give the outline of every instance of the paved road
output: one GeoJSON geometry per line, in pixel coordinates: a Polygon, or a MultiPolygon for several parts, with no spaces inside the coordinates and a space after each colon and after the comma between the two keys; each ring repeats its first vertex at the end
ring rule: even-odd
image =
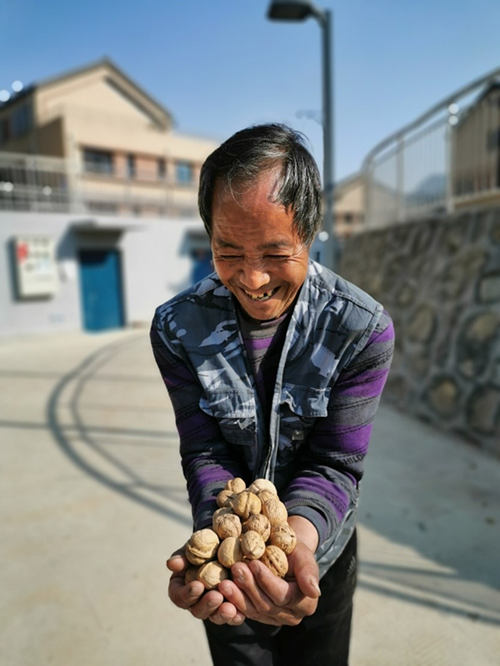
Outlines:
{"type": "MultiPolygon", "coordinates": [[[[0,662],[1,666],[122,666],[209,665],[210,661],[200,623],[171,605],[166,596],[165,557],[190,534],[190,515],[179,465],[173,415],[150,353],[145,329],[96,335],[42,336],[0,340],[0,430],[2,446],[2,471],[0,515],[3,537],[1,543],[0,662]]],[[[362,493],[360,528],[361,573],[356,599],[351,662],[353,666],[497,666],[500,662],[500,536],[498,525],[500,462],[385,406],[379,411],[362,493]]]]}

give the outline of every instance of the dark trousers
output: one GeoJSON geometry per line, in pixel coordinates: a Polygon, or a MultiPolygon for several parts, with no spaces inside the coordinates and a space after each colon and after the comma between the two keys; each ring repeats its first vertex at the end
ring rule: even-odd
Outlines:
{"type": "Polygon", "coordinates": [[[357,540],[355,531],[339,558],[320,580],[321,595],[316,612],[311,616],[305,617],[300,624],[294,627],[287,626],[275,627],[248,620],[240,626],[216,625],[208,621],[204,622],[214,666],[290,666],[290,664],[300,664],[304,666],[348,666],[348,659],[352,613],[352,603],[357,574],[357,540]]]}

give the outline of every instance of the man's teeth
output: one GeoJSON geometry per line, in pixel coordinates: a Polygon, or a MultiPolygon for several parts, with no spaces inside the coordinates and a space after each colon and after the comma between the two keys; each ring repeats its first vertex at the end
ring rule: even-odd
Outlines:
{"type": "Polygon", "coordinates": [[[273,294],[275,290],[271,290],[273,291],[266,292],[262,294],[256,295],[250,293],[246,291],[245,290],[246,295],[250,297],[252,300],[257,301],[263,301],[269,299],[273,294]]]}

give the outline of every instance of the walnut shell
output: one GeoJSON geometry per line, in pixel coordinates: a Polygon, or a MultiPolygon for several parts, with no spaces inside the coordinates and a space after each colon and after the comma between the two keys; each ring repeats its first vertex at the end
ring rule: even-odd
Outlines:
{"type": "Polygon", "coordinates": [[[229,506],[229,501],[231,497],[235,494],[231,491],[227,489],[224,489],[220,491],[216,497],[216,502],[218,507],[224,507],[229,506]]]}
{"type": "Polygon", "coordinates": [[[272,526],[286,523],[288,516],[287,510],[283,502],[282,502],[277,497],[267,500],[262,507],[262,513],[267,516],[272,526]]]}
{"type": "Polygon", "coordinates": [[[220,516],[227,514],[233,514],[232,508],[228,506],[224,506],[219,508],[214,511],[212,518],[213,520],[219,517],[220,516]]]}
{"type": "Polygon", "coordinates": [[[280,577],[284,577],[288,570],[288,561],[285,553],[279,548],[273,545],[268,545],[265,549],[265,551],[260,560],[269,568],[271,572],[280,577]]]}
{"type": "Polygon", "coordinates": [[[250,530],[254,530],[261,535],[264,541],[267,541],[270,535],[271,530],[271,526],[269,520],[265,515],[261,514],[252,514],[242,525],[243,532],[246,532],[250,530]]]}
{"type": "Polygon", "coordinates": [[[208,528],[204,528],[193,533],[185,546],[185,556],[191,564],[198,566],[215,557],[219,543],[219,538],[215,532],[208,528]]]}
{"type": "Polygon", "coordinates": [[[244,559],[251,559],[249,560],[259,559],[264,553],[266,547],[262,536],[253,530],[249,530],[242,535],[240,539],[240,544],[244,559]]]}
{"type": "Polygon", "coordinates": [[[233,496],[229,499],[229,504],[235,513],[241,517],[244,520],[248,519],[251,514],[259,514],[261,510],[261,501],[255,494],[247,491],[243,491],[233,496]]]}
{"type": "Polygon", "coordinates": [[[229,536],[222,541],[217,552],[218,562],[228,569],[235,563],[242,560],[243,556],[238,536],[229,536]]]}
{"type": "Polygon", "coordinates": [[[218,584],[229,576],[228,572],[219,562],[213,561],[208,561],[198,569],[198,578],[204,585],[206,589],[212,589],[216,588],[218,584]]]}
{"type": "Polygon", "coordinates": [[[258,492],[258,496],[261,501],[262,505],[264,505],[264,503],[270,499],[274,499],[278,496],[277,495],[271,491],[267,489],[265,489],[258,492]]]}
{"type": "Polygon", "coordinates": [[[288,555],[292,553],[295,547],[297,539],[294,531],[288,523],[280,525],[273,525],[269,539],[269,544],[279,547],[284,553],[288,555]]]}
{"type": "Polygon", "coordinates": [[[240,517],[233,513],[224,513],[217,516],[214,513],[212,527],[221,540],[231,536],[239,536],[242,531],[242,527],[240,517]]]}
{"type": "Polygon", "coordinates": [[[239,477],[235,477],[235,478],[228,480],[226,483],[225,489],[230,491],[234,494],[244,491],[246,487],[245,481],[239,477]]]}
{"type": "Polygon", "coordinates": [[[263,478],[259,478],[254,480],[248,488],[249,491],[257,494],[263,490],[267,490],[274,495],[278,495],[277,490],[274,484],[270,481],[263,478]]]}

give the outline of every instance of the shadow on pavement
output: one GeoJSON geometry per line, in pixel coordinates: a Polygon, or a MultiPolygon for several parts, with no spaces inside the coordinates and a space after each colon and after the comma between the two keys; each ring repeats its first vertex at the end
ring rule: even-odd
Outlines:
{"type": "Polygon", "coordinates": [[[366,464],[367,469],[361,493],[360,522],[372,534],[366,559],[361,563],[362,579],[359,586],[387,595],[434,607],[452,614],[500,626],[500,572],[497,555],[500,551],[500,535],[497,523],[497,512],[500,484],[500,461],[452,436],[445,435],[427,424],[397,412],[394,408],[384,405],[379,414],[366,464]],[[398,544],[398,549],[393,551],[389,544],[398,544]]]}
{"type": "MultiPolygon", "coordinates": [[[[73,370],[62,377],[50,395],[46,407],[47,422],[56,441],[66,456],[78,467],[92,478],[118,493],[183,525],[192,525],[184,488],[153,481],[147,467],[134,464],[133,455],[128,463],[124,449],[155,447],[164,452],[168,439],[177,444],[177,433],[161,430],[124,427],[112,427],[88,424],[82,416],[81,396],[88,382],[96,378],[97,373],[128,346],[137,342],[137,338],[108,344],[88,356],[73,370]],[[99,441],[98,435],[119,436],[112,444],[123,449],[119,456],[111,452],[111,447],[99,441]],[[61,415],[67,403],[69,407],[69,413],[65,418],[61,415]]],[[[137,376],[99,374],[99,380],[133,383],[141,380],[137,376]]]]}

